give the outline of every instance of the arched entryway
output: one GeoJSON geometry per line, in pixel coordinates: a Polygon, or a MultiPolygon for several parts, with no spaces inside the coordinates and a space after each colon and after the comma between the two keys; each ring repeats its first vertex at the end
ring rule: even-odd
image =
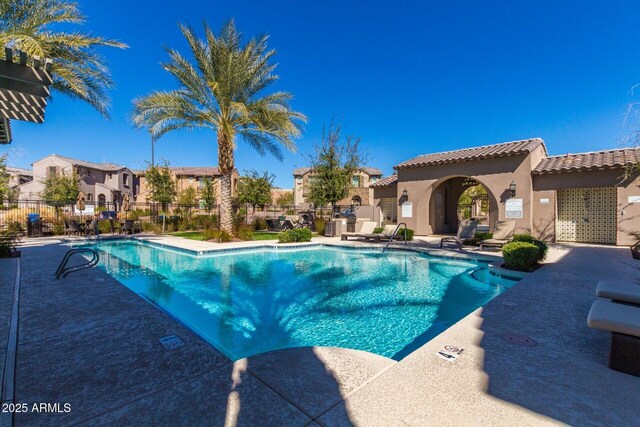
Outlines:
{"type": "Polygon", "coordinates": [[[429,215],[429,222],[432,227],[433,233],[439,234],[456,233],[461,220],[465,219],[476,218],[484,228],[489,229],[490,225],[498,219],[498,205],[497,198],[491,192],[488,187],[474,177],[462,176],[445,177],[434,184],[430,202],[429,215]]]}

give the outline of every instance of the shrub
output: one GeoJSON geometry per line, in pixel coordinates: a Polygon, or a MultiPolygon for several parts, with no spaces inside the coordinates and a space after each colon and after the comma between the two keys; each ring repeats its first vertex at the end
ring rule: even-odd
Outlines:
{"type": "Polygon", "coordinates": [[[542,261],[546,258],[548,250],[548,245],[544,242],[537,239],[529,235],[523,234],[518,234],[513,237],[513,241],[518,242],[524,242],[534,244],[538,249],[538,262],[542,261]]]}
{"type": "Polygon", "coordinates": [[[378,227],[374,228],[374,229],[373,233],[376,234],[383,233],[381,232],[385,229],[381,227],[378,227]]]}
{"type": "Polygon", "coordinates": [[[221,230],[220,233],[219,237],[219,241],[222,243],[229,242],[233,239],[232,238],[231,234],[224,230],[221,230]]]}
{"type": "Polygon", "coordinates": [[[16,250],[16,247],[20,240],[18,234],[14,232],[10,231],[2,231],[0,234],[0,258],[13,256],[16,250]]]}
{"type": "Polygon", "coordinates": [[[535,244],[526,242],[511,242],[503,246],[503,255],[505,263],[505,267],[511,269],[521,271],[532,271],[535,266],[537,265],[539,257],[539,249],[535,244]]]}
{"type": "Polygon", "coordinates": [[[413,240],[414,234],[414,230],[410,229],[406,229],[406,231],[403,227],[402,229],[398,230],[397,235],[398,237],[403,236],[404,236],[405,240],[409,241],[413,240]]]}
{"type": "Polygon", "coordinates": [[[220,231],[215,229],[208,229],[203,232],[203,240],[208,241],[208,240],[212,240],[219,241],[220,239],[220,231]]]}
{"type": "Polygon", "coordinates": [[[326,222],[324,219],[320,218],[316,218],[314,221],[314,227],[316,232],[320,235],[324,235],[325,230],[326,222]]]}
{"type": "Polygon", "coordinates": [[[256,231],[264,230],[268,228],[267,224],[265,219],[261,217],[258,217],[254,219],[253,224],[253,229],[256,231]]]}
{"type": "Polygon", "coordinates": [[[252,226],[246,224],[242,224],[238,227],[237,236],[237,237],[243,240],[253,240],[253,232],[254,230],[252,226]]]}
{"type": "Polygon", "coordinates": [[[311,241],[312,236],[312,232],[308,229],[296,229],[284,231],[278,234],[278,239],[280,243],[308,242],[311,241]]]}

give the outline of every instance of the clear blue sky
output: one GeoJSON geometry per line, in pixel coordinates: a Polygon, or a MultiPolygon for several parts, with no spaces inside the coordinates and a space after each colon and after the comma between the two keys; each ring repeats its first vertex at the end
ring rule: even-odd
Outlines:
{"type": "MultiPolygon", "coordinates": [[[[151,1],[111,0],[107,2],[79,0],[81,8],[88,18],[86,29],[130,44],[129,50],[103,49],[118,87],[112,91],[112,119],[107,121],[85,104],[56,95],[47,109],[45,125],[36,125],[13,121],[12,165],[27,167],[35,160],[54,153],[95,161],[110,161],[141,169],[150,158],[150,144],[146,132],[134,129],[130,123],[131,99],[155,89],[173,89],[175,84],[159,64],[167,58],[162,46],[187,50],[176,23],[183,22],[199,28],[203,19],[217,29],[232,17],[245,35],[270,34],[270,46],[276,49],[281,79],[274,88],[294,93],[293,107],[310,117],[303,136],[298,142],[298,153],[286,153],[284,162],[258,155],[241,142],[235,156],[238,169],[268,170],[277,176],[275,185],[292,188],[292,168],[306,165],[305,155],[319,138],[323,124],[336,117],[348,133],[359,136],[370,157],[370,164],[390,175],[393,165],[418,154],[533,137],[543,137],[551,154],[619,147],[623,114],[628,103],[638,99],[630,96],[630,88],[640,81],[640,1],[471,1],[462,2],[352,1],[151,1]]],[[[156,145],[156,159],[164,158],[174,165],[216,165],[215,134],[205,131],[184,131],[163,136],[156,145]]]]}

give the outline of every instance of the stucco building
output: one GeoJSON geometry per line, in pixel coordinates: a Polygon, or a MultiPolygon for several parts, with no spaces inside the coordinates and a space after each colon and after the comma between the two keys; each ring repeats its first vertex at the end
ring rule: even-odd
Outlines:
{"type": "Polygon", "coordinates": [[[33,180],[18,186],[20,200],[40,200],[44,187],[44,181],[48,176],[62,174],[70,174],[74,171],[79,175],[79,189],[86,194],[86,201],[103,205],[122,202],[123,194],[128,193],[135,198],[134,173],[128,167],[110,163],[98,163],[75,159],[53,154],[33,163],[33,180]]]}
{"type": "Polygon", "coordinates": [[[640,149],[636,148],[607,150],[596,152],[549,156],[543,140],[536,138],[419,156],[394,166],[396,173],[373,184],[375,204],[381,222],[393,223],[404,222],[419,235],[454,233],[459,224],[458,202],[462,193],[469,184],[481,185],[486,189],[489,208],[488,225],[491,230],[497,220],[515,220],[517,233],[529,233],[544,240],[629,245],[636,241],[632,234],[640,231],[640,181],[635,173],[629,174],[629,166],[640,162],[640,149]]]}
{"type": "MultiPolygon", "coordinates": [[[[370,167],[366,167],[356,172],[352,177],[351,188],[347,197],[339,201],[337,205],[373,206],[373,190],[370,186],[379,181],[382,177],[382,170],[370,167]]],[[[307,199],[309,184],[314,176],[311,168],[306,167],[304,168],[298,168],[293,171],[294,181],[294,203],[297,207],[308,208],[310,204],[307,199]]]]}
{"type": "MultiPolygon", "coordinates": [[[[176,188],[179,194],[188,188],[193,188],[196,192],[196,198],[198,198],[207,180],[212,181],[216,192],[216,204],[220,204],[221,200],[221,190],[220,181],[221,173],[217,167],[169,167],[172,176],[176,183],[176,188]]],[[[149,202],[150,190],[145,178],[145,171],[136,171],[137,203],[144,203],[149,202]]],[[[232,194],[236,194],[238,180],[240,177],[238,171],[234,170],[232,177],[232,194]]]]}

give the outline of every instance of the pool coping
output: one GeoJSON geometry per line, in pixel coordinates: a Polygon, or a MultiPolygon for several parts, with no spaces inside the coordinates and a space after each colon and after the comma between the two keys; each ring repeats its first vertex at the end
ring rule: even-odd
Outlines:
{"type": "MultiPolygon", "coordinates": [[[[145,236],[110,236],[101,240],[89,239],[60,239],[67,244],[81,244],[96,243],[100,241],[109,241],[122,240],[139,242],[149,246],[174,251],[191,256],[203,256],[222,253],[230,253],[263,250],[273,250],[278,251],[309,247],[331,247],[350,250],[385,250],[386,244],[376,244],[369,242],[339,241],[332,241],[289,243],[263,243],[263,241],[248,242],[246,246],[224,247],[215,247],[203,250],[191,249],[177,244],[156,242],[148,240],[152,235],[145,236]]],[[[398,251],[408,251],[421,253],[436,258],[473,261],[492,264],[492,269],[498,272],[500,276],[510,276],[519,280],[531,273],[517,272],[501,268],[496,263],[502,260],[502,256],[469,252],[455,251],[447,249],[432,248],[414,245],[407,245],[399,243],[390,245],[387,248],[398,251]]],[[[179,240],[188,240],[181,237],[171,237],[178,240],[174,243],[186,243],[179,240]]]]}

